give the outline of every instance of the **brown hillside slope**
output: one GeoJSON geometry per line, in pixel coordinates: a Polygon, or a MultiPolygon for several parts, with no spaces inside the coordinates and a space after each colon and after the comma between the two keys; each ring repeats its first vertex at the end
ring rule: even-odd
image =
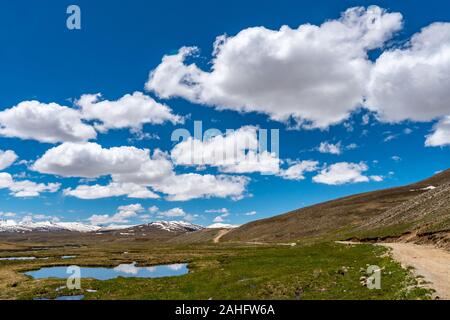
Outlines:
{"type": "Polygon", "coordinates": [[[323,203],[300,209],[281,215],[266,219],[255,221],[244,225],[230,232],[222,237],[221,241],[289,241],[307,237],[314,237],[341,230],[349,230],[357,227],[393,208],[430,190],[423,190],[430,186],[439,186],[450,182],[450,170],[447,170],[428,179],[407,186],[359,194],[323,203]]]}
{"type": "Polygon", "coordinates": [[[191,244],[210,243],[221,233],[228,229],[207,229],[209,228],[197,231],[183,234],[177,236],[167,241],[167,243],[174,244],[191,244]]]}
{"type": "Polygon", "coordinates": [[[450,246],[450,183],[446,183],[415,197],[375,217],[364,223],[355,230],[365,233],[368,229],[373,234],[377,233],[377,230],[382,230],[378,233],[383,233],[383,230],[396,230],[397,235],[403,234],[405,237],[415,241],[428,241],[446,247],[450,246]]]}

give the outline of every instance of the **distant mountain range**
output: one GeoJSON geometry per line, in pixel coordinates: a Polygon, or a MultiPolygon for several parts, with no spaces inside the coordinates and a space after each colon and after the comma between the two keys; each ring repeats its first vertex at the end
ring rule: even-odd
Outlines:
{"type": "Polygon", "coordinates": [[[146,234],[153,231],[158,230],[175,233],[182,233],[199,231],[205,228],[202,226],[186,222],[180,221],[158,221],[150,223],[139,225],[124,229],[118,230],[122,233],[131,233],[136,235],[141,234],[146,234]]]}
{"type": "Polygon", "coordinates": [[[74,222],[26,222],[0,221],[0,236],[17,241],[25,240],[42,241],[57,241],[66,242],[81,239],[97,241],[152,241],[179,244],[215,242],[288,242],[314,238],[334,240],[354,239],[358,240],[373,241],[393,238],[401,240],[430,243],[450,248],[450,170],[446,170],[420,182],[400,187],[358,194],[322,203],[269,218],[251,222],[239,227],[221,224],[213,225],[207,228],[187,222],[171,221],[160,221],[134,226],[120,226],[100,227],[74,222]]]}
{"type": "Polygon", "coordinates": [[[146,230],[160,230],[179,233],[182,232],[190,232],[202,230],[202,226],[180,221],[159,221],[136,226],[120,226],[118,225],[106,227],[95,226],[76,222],[53,222],[49,221],[37,222],[16,222],[12,220],[0,220],[0,232],[5,233],[18,233],[41,232],[76,232],[80,233],[101,232],[112,232],[119,231],[123,233],[132,233],[136,231],[142,232],[146,230]]]}
{"type": "Polygon", "coordinates": [[[62,231],[79,232],[91,232],[96,231],[100,229],[100,227],[74,222],[53,222],[49,221],[37,222],[16,222],[12,220],[0,221],[0,232],[20,233],[33,232],[58,232],[62,231]]]}

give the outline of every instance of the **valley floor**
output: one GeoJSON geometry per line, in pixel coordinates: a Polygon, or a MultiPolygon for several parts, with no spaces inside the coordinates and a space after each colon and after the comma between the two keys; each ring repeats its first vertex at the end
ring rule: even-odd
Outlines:
{"type": "Polygon", "coordinates": [[[84,295],[86,299],[235,299],[292,299],[296,300],[311,299],[431,299],[431,291],[419,285],[417,279],[390,256],[387,248],[370,244],[347,246],[330,242],[305,245],[300,243],[294,246],[235,244],[215,243],[184,246],[158,246],[156,243],[125,241],[123,242],[93,243],[68,246],[21,245],[16,248],[10,243],[0,247],[0,257],[17,256],[33,256],[44,258],[28,261],[0,261],[0,299],[18,299],[51,298],[61,295],[84,295]],[[37,269],[47,266],[65,266],[69,265],[91,266],[113,266],[134,261],[140,266],[147,266],[187,262],[189,267],[189,273],[182,276],[152,279],[120,278],[104,281],[82,278],[82,290],[57,289],[63,287],[66,281],[62,279],[47,279],[35,280],[22,274],[24,271],[37,269]],[[369,289],[366,284],[371,275],[367,269],[371,266],[378,266],[382,271],[381,289],[369,289]],[[69,262],[61,259],[61,255],[73,255],[77,257],[69,262]]]}

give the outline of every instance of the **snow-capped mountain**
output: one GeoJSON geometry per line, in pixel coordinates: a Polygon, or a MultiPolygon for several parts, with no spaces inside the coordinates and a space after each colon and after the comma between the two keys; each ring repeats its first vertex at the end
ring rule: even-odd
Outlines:
{"type": "Polygon", "coordinates": [[[164,238],[168,238],[176,236],[180,234],[188,233],[204,229],[204,227],[190,223],[181,221],[158,221],[149,223],[146,224],[138,225],[124,229],[116,230],[107,230],[103,229],[98,232],[109,234],[113,234],[119,236],[133,237],[152,238],[158,237],[160,239],[164,238]]]}
{"type": "Polygon", "coordinates": [[[171,232],[190,232],[202,230],[203,228],[202,226],[193,224],[191,223],[180,221],[158,221],[147,224],[146,226],[159,228],[159,229],[171,232]]]}
{"type": "Polygon", "coordinates": [[[64,231],[81,232],[89,232],[96,231],[100,229],[98,226],[88,225],[76,222],[55,222],[47,221],[37,222],[27,221],[17,222],[13,220],[0,220],[0,232],[60,232],[64,231]]]}
{"type": "Polygon", "coordinates": [[[118,225],[102,227],[75,222],[55,222],[47,221],[37,222],[27,221],[17,222],[13,220],[0,220],[0,232],[20,233],[33,232],[78,232],[83,233],[105,231],[124,230],[137,231],[141,231],[154,229],[172,232],[191,232],[203,229],[202,226],[180,221],[159,221],[141,225],[133,226],[118,225]]]}
{"type": "Polygon", "coordinates": [[[69,231],[80,232],[91,232],[96,231],[100,229],[98,226],[84,224],[76,222],[59,222],[58,221],[57,226],[65,229],[69,231]]]}

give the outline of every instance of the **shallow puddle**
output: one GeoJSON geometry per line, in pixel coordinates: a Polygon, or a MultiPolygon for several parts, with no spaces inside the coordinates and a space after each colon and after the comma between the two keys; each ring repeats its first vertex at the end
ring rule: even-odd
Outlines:
{"type": "Polygon", "coordinates": [[[0,261],[13,261],[17,260],[19,261],[34,260],[38,258],[34,257],[2,257],[4,258],[0,258],[0,261]]]}
{"type": "Polygon", "coordinates": [[[67,301],[82,300],[84,297],[84,295],[76,295],[72,296],[61,296],[54,299],[42,298],[36,298],[32,300],[35,300],[39,301],[56,300],[62,300],[67,301]]]}
{"type": "MultiPolygon", "coordinates": [[[[160,265],[148,267],[137,267],[135,262],[130,264],[122,264],[116,267],[80,267],[80,278],[91,278],[99,280],[108,280],[120,277],[131,278],[155,278],[175,276],[180,276],[188,273],[188,269],[187,264],[182,264],[160,265]]],[[[25,272],[25,274],[35,279],[56,278],[66,278],[73,275],[73,269],[68,270],[68,267],[45,267],[38,270],[25,272]]]]}

